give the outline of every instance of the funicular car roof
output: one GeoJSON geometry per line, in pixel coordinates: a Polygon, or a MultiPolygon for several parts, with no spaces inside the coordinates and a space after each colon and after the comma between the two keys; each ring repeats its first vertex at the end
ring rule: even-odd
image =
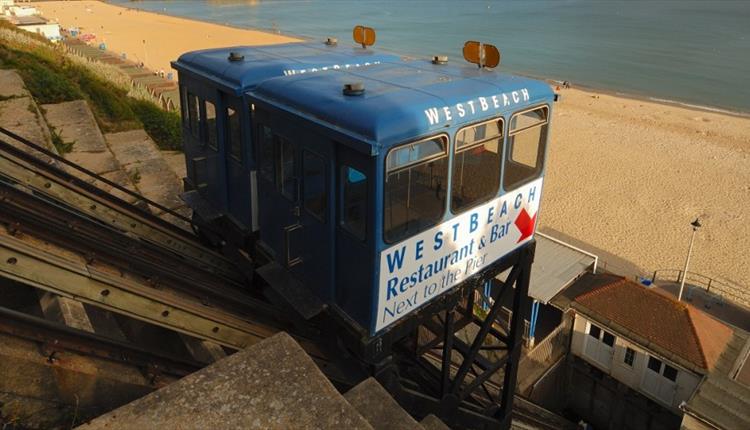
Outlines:
{"type": "Polygon", "coordinates": [[[372,50],[354,47],[328,46],[322,43],[289,43],[276,45],[258,46],[239,46],[193,51],[184,54],[171,64],[178,70],[187,71],[210,80],[239,95],[266,79],[279,76],[284,76],[285,72],[318,69],[326,67],[359,67],[383,61],[399,61],[399,55],[378,53],[372,50]],[[242,61],[230,61],[228,57],[231,51],[244,57],[242,61]]]}
{"type": "Polygon", "coordinates": [[[371,67],[271,78],[260,83],[249,92],[252,97],[362,140],[371,146],[371,154],[375,154],[399,143],[438,132],[449,126],[473,123],[511,110],[517,111],[525,107],[549,102],[553,95],[552,89],[543,81],[482,69],[465,63],[457,65],[437,65],[421,60],[386,62],[371,67]],[[343,95],[344,84],[363,82],[365,90],[361,96],[343,95]],[[503,98],[526,89],[529,98],[509,105],[503,98]],[[431,124],[426,112],[431,109],[437,109],[441,120],[431,124]],[[490,105],[489,109],[481,111],[480,96],[490,105]],[[443,112],[445,106],[451,111],[451,120],[447,121],[443,112]],[[460,103],[465,116],[457,115],[456,107],[460,103]],[[496,102],[493,95],[499,98],[496,102]]]}

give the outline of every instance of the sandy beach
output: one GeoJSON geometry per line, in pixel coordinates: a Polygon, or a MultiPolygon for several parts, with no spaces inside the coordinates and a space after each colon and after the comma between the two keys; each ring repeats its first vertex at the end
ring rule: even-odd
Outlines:
{"type": "Polygon", "coordinates": [[[640,271],[646,273],[661,269],[682,269],[690,240],[690,222],[699,215],[703,226],[697,234],[689,271],[734,281],[744,286],[750,285],[750,261],[747,250],[750,238],[750,119],[571,89],[562,91],[563,100],[556,106],[541,217],[541,230],[559,232],[599,254],[612,265],[611,270],[629,272],[640,271]],[[620,261],[606,254],[613,254],[627,261],[620,261]]]}
{"type": "MultiPolygon", "coordinates": [[[[658,269],[682,269],[690,237],[690,222],[698,215],[704,225],[697,236],[690,270],[710,277],[731,280],[750,289],[750,262],[747,249],[750,242],[750,119],[575,89],[563,89],[562,101],[555,106],[540,229],[572,242],[600,255],[609,269],[627,275],[646,274],[658,269]]],[[[126,9],[94,1],[35,3],[49,19],[57,19],[64,27],[79,26],[86,32],[92,32],[114,52],[126,52],[129,58],[142,61],[153,70],[169,70],[169,63],[185,51],[212,47],[290,42],[292,38],[256,31],[239,29],[126,9]]]]}
{"type": "Polygon", "coordinates": [[[163,70],[167,72],[171,70],[170,62],[178,58],[182,53],[194,50],[237,45],[257,45],[292,42],[299,40],[290,37],[258,31],[237,28],[140,11],[136,9],[129,9],[97,1],[43,1],[34,4],[46,18],[58,21],[64,28],[77,27],[84,33],[92,33],[96,35],[96,43],[106,43],[107,49],[117,53],[126,53],[128,58],[137,62],[142,62],[149,68],[156,71],[163,70]]]}

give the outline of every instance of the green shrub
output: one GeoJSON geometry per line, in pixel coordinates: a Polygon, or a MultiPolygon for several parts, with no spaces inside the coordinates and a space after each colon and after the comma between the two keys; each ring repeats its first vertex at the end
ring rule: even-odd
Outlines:
{"type": "Polygon", "coordinates": [[[36,42],[40,42],[47,45],[51,45],[51,42],[44,36],[40,34],[30,32],[20,29],[9,21],[4,19],[0,19],[0,30],[8,30],[16,33],[21,35],[25,39],[30,39],[36,42]]]}
{"type": "Polygon", "coordinates": [[[54,127],[50,127],[50,131],[52,143],[56,149],[59,155],[63,155],[72,151],[75,142],[65,142],[57,131],[54,127]]]}
{"type": "MultiPolygon", "coordinates": [[[[62,51],[43,39],[35,38],[32,34],[17,29],[11,24],[7,25],[0,20],[0,67],[17,69],[27,88],[39,104],[57,103],[75,100],[86,99],[102,132],[124,131],[142,127],[161,149],[182,150],[180,118],[178,114],[165,111],[149,100],[152,96],[136,98],[128,96],[129,91],[136,95],[132,88],[125,89],[123,73],[112,66],[89,62],[83,58],[70,59],[62,51]],[[116,78],[112,82],[106,78],[116,78]]],[[[57,134],[53,133],[53,142],[61,153],[70,151],[72,143],[64,143],[57,134]]]]}
{"type": "Polygon", "coordinates": [[[59,65],[54,64],[31,53],[16,50],[0,45],[0,62],[6,68],[13,68],[17,70],[31,94],[40,104],[55,103],[74,100],[82,98],[82,94],[75,85],[66,76],[59,65]]]}
{"type": "Polygon", "coordinates": [[[103,81],[86,70],[78,67],[73,67],[78,85],[86,96],[103,132],[110,132],[128,130],[139,127],[139,123],[137,117],[131,108],[125,91],[114,86],[113,84],[103,81]]]}
{"type": "Polygon", "coordinates": [[[150,102],[142,100],[130,99],[130,105],[140,121],[143,125],[145,130],[154,141],[158,147],[164,150],[182,150],[182,138],[180,117],[177,113],[164,111],[154,104],[150,102]]]}

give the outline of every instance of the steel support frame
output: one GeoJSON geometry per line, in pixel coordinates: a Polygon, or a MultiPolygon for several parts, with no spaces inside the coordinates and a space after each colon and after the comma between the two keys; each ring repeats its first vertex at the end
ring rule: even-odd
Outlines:
{"type": "MultiPolygon", "coordinates": [[[[480,277],[464,281],[470,284],[469,288],[461,289],[463,294],[452,301],[446,301],[447,308],[431,320],[423,322],[417,330],[425,330],[435,337],[426,344],[420,344],[418,334],[409,345],[414,354],[409,360],[396,360],[398,371],[383,372],[378,379],[394,393],[401,404],[417,416],[435,414],[449,425],[464,428],[509,429],[519,361],[523,345],[522,339],[531,267],[533,262],[536,242],[532,241],[523,247],[490,267],[480,277]],[[475,291],[482,291],[484,283],[509,269],[510,273],[504,283],[491,289],[492,303],[484,318],[476,316],[474,310],[475,291]],[[502,333],[496,324],[496,319],[508,295],[512,295],[512,316],[507,334],[502,333]],[[467,317],[478,331],[469,344],[457,336],[457,332],[465,327],[467,317]],[[485,355],[487,351],[501,351],[505,354],[496,359],[485,355]],[[502,385],[491,379],[503,368],[502,385]],[[454,362],[457,356],[461,357],[460,363],[454,362]],[[399,381],[392,379],[395,374],[399,381]]],[[[404,356],[403,348],[398,355],[404,356]]]]}

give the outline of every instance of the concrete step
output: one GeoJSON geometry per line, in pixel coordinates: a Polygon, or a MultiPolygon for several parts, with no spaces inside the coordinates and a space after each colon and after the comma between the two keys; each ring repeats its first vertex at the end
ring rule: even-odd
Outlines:
{"type": "Polygon", "coordinates": [[[64,351],[57,351],[54,346],[40,347],[40,342],[0,333],[0,417],[0,422],[21,428],[69,428],[74,419],[85,419],[124,404],[154,390],[150,380],[135,367],[91,356],[64,351]]]}
{"type": "Polygon", "coordinates": [[[422,429],[423,427],[406,412],[374,378],[368,378],[347,392],[344,397],[370,424],[376,430],[401,430],[422,429]]]}
{"type": "Polygon", "coordinates": [[[26,89],[23,81],[19,74],[14,70],[4,70],[0,69],[0,98],[7,99],[5,98],[20,97],[29,97],[29,93],[26,89]]]}
{"type": "Polygon", "coordinates": [[[74,101],[52,104],[48,104],[42,106],[45,111],[45,116],[49,125],[55,128],[64,141],[69,142],[75,142],[73,146],[73,151],[78,152],[88,152],[99,153],[109,151],[94,116],[85,100],[76,100],[74,101]]]}
{"type": "MultiPolygon", "coordinates": [[[[57,152],[51,144],[50,133],[34,101],[31,97],[18,97],[0,101],[0,126],[19,136],[28,140],[52,152],[57,152]]],[[[4,141],[8,142],[17,148],[25,152],[33,155],[49,164],[55,164],[51,158],[27,146],[1,135],[4,141]]]]}
{"type": "Polygon", "coordinates": [[[420,421],[421,426],[426,430],[450,430],[450,428],[442,422],[439,418],[432,414],[430,414],[420,421]]]}
{"type": "MultiPolygon", "coordinates": [[[[178,197],[182,191],[182,183],[181,178],[172,168],[162,155],[155,144],[144,130],[132,130],[130,131],[106,134],[105,138],[116,159],[123,169],[134,182],[141,195],[172,210],[178,210],[184,208],[184,202],[178,197]]],[[[159,210],[154,211],[159,214],[159,210]]]]}
{"type": "MultiPolygon", "coordinates": [[[[15,70],[0,70],[0,126],[51,151],[56,152],[51,143],[50,132],[37,105],[26,88],[20,75],[15,70]]],[[[26,152],[34,155],[50,164],[54,164],[52,159],[28,147],[3,136],[3,140],[26,152]]]]}
{"type": "Polygon", "coordinates": [[[173,172],[177,175],[179,179],[184,179],[187,175],[186,168],[185,157],[184,153],[179,151],[173,151],[163,150],[159,152],[161,152],[162,156],[168,164],[173,172]]]}
{"type": "Polygon", "coordinates": [[[333,429],[370,429],[374,428],[339,393],[300,346],[287,333],[279,333],[144,397],[82,425],[79,429],[160,428],[201,429],[218,428],[266,429],[318,428],[333,429]]]}
{"type": "MultiPolygon", "coordinates": [[[[107,144],[86,101],[82,100],[44,105],[45,116],[47,122],[65,142],[72,145],[69,152],[62,154],[66,159],[74,163],[108,179],[134,192],[139,192],[133,181],[124,171],[107,144]]],[[[112,191],[112,187],[93,178],[75,169],[67,168],[68,172],[81,179],[91,183],[129,202],[133,202],[135,198],[122,192],[112,191]]]]}

